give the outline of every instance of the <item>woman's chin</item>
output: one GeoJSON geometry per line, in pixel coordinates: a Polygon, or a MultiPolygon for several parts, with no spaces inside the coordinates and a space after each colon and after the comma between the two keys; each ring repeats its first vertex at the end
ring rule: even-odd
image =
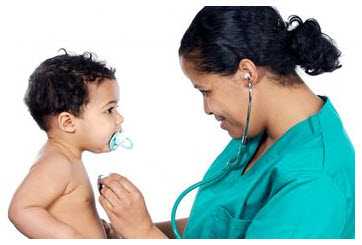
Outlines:
{"type": "Polygon", "coordinates": [[[240,130],[230,129],[224,129],[227,130],[227,131],[230,136],[231,137],[237,139],[242,137],[242,132],[240,130]]]}

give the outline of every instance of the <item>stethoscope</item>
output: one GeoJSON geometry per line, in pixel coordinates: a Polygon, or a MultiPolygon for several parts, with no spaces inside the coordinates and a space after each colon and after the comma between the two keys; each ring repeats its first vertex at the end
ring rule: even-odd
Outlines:
{"type": "Polygon", "coordinates": [[[246,150],[247,141],[249,126],[250,117],[252,102],[252,91],[253,87],[252,83],[250,79],[250,75],[247,74],[245,77],[246,80],[248,80],[248,96],[249,94],[248,103],[248,107],[246,121],[237,155],[227,161],[226,166],[222,169],[220,173],[206,179],[198,182],[190,186],[181,193],[176,200],[173,206],[171,213],[171,222],[172,230],[174,234],[176,239],[181,239],[182,237],[178,230],[176,220],[176,212],[179,205],[183,198],[189,193],[195,189],[201,186],[209,186],[216,183],[222,179],[232,170],[238,167],[241,161],[243,156],[245,156],[246,150]]]}

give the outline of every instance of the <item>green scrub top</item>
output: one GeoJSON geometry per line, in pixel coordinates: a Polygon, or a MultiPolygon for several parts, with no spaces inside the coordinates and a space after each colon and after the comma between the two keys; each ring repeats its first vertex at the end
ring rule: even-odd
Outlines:
{"type": "MultiPolygon", "coordinates": [[[[327,97],[321,97],[325,102],[323,106],[319,112],[293,126],[266,151],[250,170],[243,174],[243,170],[252,157],[265,136],[264,132],[249,140],[247,147],[247,155],[241,161],[238,168],[233,170],[220,181],[212,185],[200,188],[195,199],[188,221],[183,234],[184,238],[354,238],[355,234],[355,170],[355,156],[354,149],[344,129],[341,121],[336,111],[327,97]]],[[[222,171],[229,159],[235,157],[241,143],[240,139],[233,139],[216,159],[205,174],[204,179],[214,176],[222,171]]]]}

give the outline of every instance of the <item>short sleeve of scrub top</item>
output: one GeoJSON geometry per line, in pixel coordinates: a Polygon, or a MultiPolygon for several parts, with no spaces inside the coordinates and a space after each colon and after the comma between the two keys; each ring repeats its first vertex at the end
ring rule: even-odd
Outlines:
{"type": "MultiPolygon", "coordinates": [[[[354,238],[355,231],[354,180],[354,168],[355,160],[354,149],[344,129],[341,121],[336,111],[327,97],[321,97],[325,102],[320,111],[289,129],[282,137],[278,139],[254,165],[250,170],[243,174],[243,170],[256,151],[265,134],[263,133],[249,140],[247,147],[247,155],[240,163],[238,168],[233,170],[220,181],[212,185],[200,188],[197,194],[183,236],[187,238],[354,238]]],[[[226,162],[237,154],[240,139],[233,139],[205,173],[204,180],[220,172],[225,166],[226,162]]]]}

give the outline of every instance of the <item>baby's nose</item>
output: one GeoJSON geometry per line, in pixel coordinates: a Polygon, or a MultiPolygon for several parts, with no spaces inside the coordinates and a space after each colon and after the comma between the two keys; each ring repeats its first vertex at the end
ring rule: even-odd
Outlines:
{"type": "Polygon", "coordinates": [[[116,123],[117,125],[121,125],[123,123],[124,119],[119,113],[116,119],[116,123]]]}

